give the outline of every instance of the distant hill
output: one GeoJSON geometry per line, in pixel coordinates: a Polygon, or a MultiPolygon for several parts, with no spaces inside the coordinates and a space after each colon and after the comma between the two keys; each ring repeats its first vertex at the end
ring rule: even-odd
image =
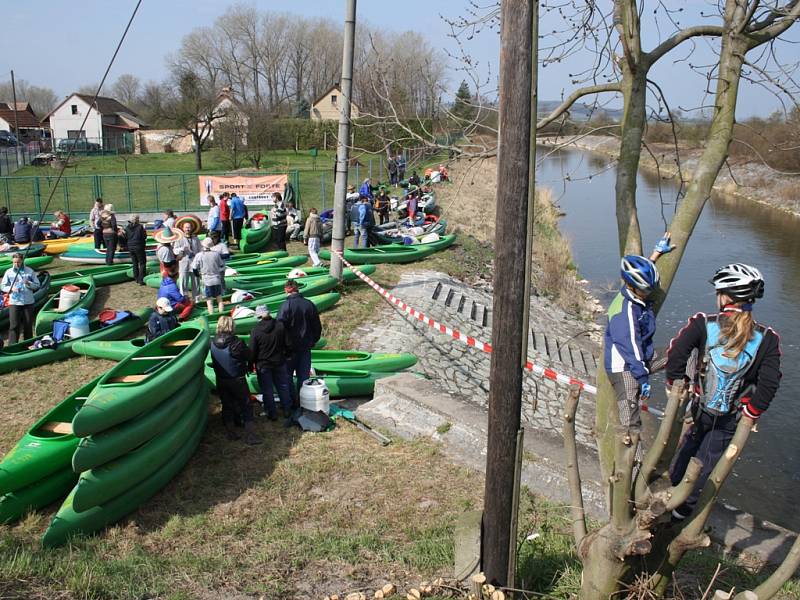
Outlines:
{"type": "MultiPolygon", "coordinates": [[[[572,120],[577,121],[586,121],[592,118],[602,117],[607,118],[613,121],[617,121],[622,118],[623,112],[621,109],[611,108],[596,108],[577,101],[570,109],[570,115],[572,120]]],[[[548,114],[562,103],[556,99],[555,101],[539,100],[538,107],[538,113],[540,117],[548,114]]]]}

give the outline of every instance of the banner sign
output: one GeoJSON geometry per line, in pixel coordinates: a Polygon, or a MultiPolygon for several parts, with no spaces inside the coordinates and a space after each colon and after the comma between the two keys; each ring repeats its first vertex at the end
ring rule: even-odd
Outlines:
{"type": "Polygon", "coordinates": [[[243,199],[246,205],[273,205],[272,195],[275,191],[283,194],[288,181],[288,175],[244,176],[218,176],[204,175],[198,176],[201,205],[208,206],[207,196],[212,195],[217,199],[222,193],[227,192],[232,195],[234,193],[243,199]]]}

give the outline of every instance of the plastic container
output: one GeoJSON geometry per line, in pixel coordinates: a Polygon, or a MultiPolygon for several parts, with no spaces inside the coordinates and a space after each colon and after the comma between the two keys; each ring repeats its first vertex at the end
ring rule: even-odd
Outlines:
{"type": "Polygon", "coordinates": [[[88,313],[86,309],[79,308],[67,313],[62,320],[69,324],[69,336],[72,338],[76,338],[90,333],[90,329],[88,313]]]}
{"type": "Polygon", "coordinates": [[[330,411],[330,396],[329,391],[323,379],[313,377],[303,382],[299,395],[300,403],[301,407],[313,412],[320,411],[328,415],[330,411]]]}
{"type": "Polygon", "coordinates": [[[62,287],[60,291],[57,310],[60,312],[65,312],[78,303],[81,297],[81,289],[78,287],[71,284],[67,284],[62,287]]]}
{"type": "Polygon", "coordinates": [[[420,239],[420,243],[423,244],[437,241],[441,238],[440,237],[436,232],[427,234],[420,239]]]}

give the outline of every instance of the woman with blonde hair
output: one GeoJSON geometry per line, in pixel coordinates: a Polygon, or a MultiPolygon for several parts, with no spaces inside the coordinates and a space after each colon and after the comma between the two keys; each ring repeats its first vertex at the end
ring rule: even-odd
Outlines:
{"type": "Polygon", "coordinates": [[[682,480],[691,458],[696,457],[703,463],[701,474],[690,497],[672,513],[675,520],[684,519],[691,514],[711,472],[733,437],[740,418],[747,418],[754,424],[768,408],[778,389],[780,380],[780,339],[775,331],[755,321],[752,314],[753,304],[764,295],[764,280],[757,268],[741,263],[734,263],[718,269],[710,283],[715,286],[718,314],[697,313],[670,343],[666,364],[668,392],[675,379],[684,378],[692,391],[691,415],[693,422],[681,442],[671,473],[672,484],[676,485],[682,480]]]}
{"type": "Polygon", "coordinates": [[[216,379],[216,388],[222,404],[222,419],[229,440],[236,440],[241,438],[235,427],[245,426],[245,443],[252,445],[263,443],[255,433],[249,390],[246,379],[250,360],[250,351],[243,341],[234,334],[235,328],[234,320],[228,315],[219,317],[216,327],[216,334],[211,343],[210,352],[216,379]]]}

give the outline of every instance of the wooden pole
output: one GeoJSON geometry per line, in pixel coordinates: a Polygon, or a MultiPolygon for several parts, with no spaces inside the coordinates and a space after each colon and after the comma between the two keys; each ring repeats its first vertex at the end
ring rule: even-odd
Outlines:
{"type": "MultiPolygon", "coordinates": [[[[340,113],[337,146],[337,154],[334,205],[334,218],[331,250],[343,252],[346,229],[346,220],[350,216],[345,214],[345,200],[348,176],[349,154],[348,139],[352,139],[350,123],[352,100],[352,93],[355,31],[356,21],[356,0],[346,0],[346,12],[344,34],[342,71],[340,83],[341,87],[342,102],[340,113]]],[[[341,281],[342,277],[342,263],[338,255],[332,252],[330,267],[330,275],[341,281]]]]}
{"type": "Polygon", "coordinates": [[[522,328],[529,299],[525,297],[526,245],[528,215],[532,74],[533,0],[503,0],[501,10],[500,96],[497,175],[499,182],[496,207],[495,272],[493,303],[494,316],[492,332],[493,349],[490,368],[489,420],[484,510],[484,571],[489,582],[507,586],[517,430],[520,426],[522,383],[522,337],[528,334],[522,328]]]}

